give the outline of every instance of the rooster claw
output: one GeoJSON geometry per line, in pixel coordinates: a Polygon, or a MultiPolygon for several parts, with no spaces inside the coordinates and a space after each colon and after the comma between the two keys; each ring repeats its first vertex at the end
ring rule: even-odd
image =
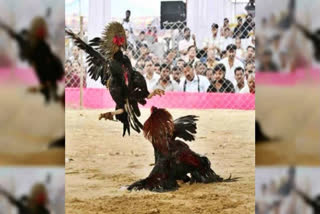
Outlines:
{"type": "Polygon", "coordinates": [[[100,120],[103,118],[106,120],[113,120],[113,116],[111,112],[107,112],[105,113],[101,113],[99,117],[99,121],[100,120]]]}

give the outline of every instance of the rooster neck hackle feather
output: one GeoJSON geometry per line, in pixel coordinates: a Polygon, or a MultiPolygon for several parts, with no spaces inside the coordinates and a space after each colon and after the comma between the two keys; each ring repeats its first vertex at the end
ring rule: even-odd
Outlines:
{"type": "Polygon", "coordinates": [[[110,22],[105,28],[102,34],[102,41],[100,45],[101,53],[109,59],[113,59],[115,53],[122,49],[121,48],[121,47],[126,48],[127,44],[126,34],[124,29],[122,25],[118,22],[110,22]],[[119,46],[113,42],[113,39],[116,37],[122,37],[124,38],[124,42],[123,45],[119,46]]]}

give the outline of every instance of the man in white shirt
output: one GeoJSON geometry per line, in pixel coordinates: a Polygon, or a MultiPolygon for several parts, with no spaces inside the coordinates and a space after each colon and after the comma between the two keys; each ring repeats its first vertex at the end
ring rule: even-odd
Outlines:
{"type": "Polygon", "coordinates": [[[184,92],[206,92],[210,84],[209,79],[208,81],[207,77],[200,75],[196,75],[193,68],[192,64],[185,63],[184,68],[184,77],[182,77],[179,86],[180,86],[180,90],[184,92]]]}
{"type": "Polygon", "coordinates": [[[132,23],[130,22],[130,18],[131,12],[132,11],[128,10],[126,12],[126,18],[124,19],[123,20],[122,24],[125,30],[128,30],[130,34],[133,34],[132,23]]]}
{"type": "Polygon", "coordinates": [[[221,60],[220,63],[224,64],[224,65],[226,68],[226,74],[225,78],[231,81],[231,82],[235,82],[236,81],[235,79],[234,72],[235,68],[239,67],[244,68],[244,67],[243,63],[239,60],[235,58],[236,52],[237,47],[233,44],[229,44],[231,45],[228,45],[226,49],[227,49],[227,57],[221,60]]]}
{"type": "Polygon", "coordinates": [[[228,45],[233,44],[234,44],[234,39],[232,37],[232,33],[229,27],[228,27],[224,29],[224,37],[221,39],[220,50],[225,50],[228,45]]]}
{"type": "Polygon", "coordinates": [[[154,72],[153,63],[151,60],[146,60],[145,63],[144,71],[145,75],[144,75],[147,85],[148,91],[152,91],[152,88],[153,90],[155,84],[157,83],[160,78],[160,75],[159,75],[154,72]]]}
{"type": "Polygon", "coordinates": [[[189,28],[187,26],[184,30],[184,39],[179,42],[179,50],[180,54],[185,56],[186,55],[188,51],[187,51],[190,46],[195,46],[196,44],[195,40],[195,36],[193,35],[191,40],[191,33],[189,28]]]}
{"type": "Polygon", "coordinates": [[[210,48],[212,49],[216,49],[218,51],[219,55],[222,50],[220,50],[221,42],[221,40],[219,36],[218,35],[218,28],[219,28],[218,24],[214,23],[213,23],[211,27],[212,36],[208,39],[205,40],[203,44],[203,48],[206,50],[210,48]]]}
{"type": "Polygon", "coordinates": [[[234,71],[234,73],[236,81],[233,83],[235,87],[235,92],[238,93],[241,91],[243,92],[241,93],[246,93],[246,90],[248,94],[249,92],[249,88],[247,84],[247,81],[245,80],[244,69],[241,67],[237,67],[234,71]]]}
{"type": "Polygon", "coordinates": [[[159,89],[163,90],[167,92],[168,91],[179,91],[179,86],[176,82],[176,81],[170,79],[170,73],[169,66],[166,64],[162,64],[160,68],[160,78],[156,84],[154,85],[153,90],[158,89],[159,89]]]}

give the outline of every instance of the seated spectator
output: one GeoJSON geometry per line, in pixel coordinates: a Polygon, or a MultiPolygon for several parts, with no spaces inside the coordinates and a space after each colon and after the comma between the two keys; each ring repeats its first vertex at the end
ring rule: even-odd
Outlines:
{"type": "Polygon", "coordinates": [[[247,62],[247,63],[245,67],[245,80],[248,80],[249,74],[255,73],[255,63],[254,61],[251,61],[247,62]]]}
{"type": "Polygon", "coordinates": [[[148,45],[146,44],[142,44],[139,50],[140,54],[139,59],[148,60],[146,59],[151,59],[151,56],[149,56],[149,52],[150,54],[148,47],[148,45]]]}
{"type": "Polygon", "coordinates": [[[250,74],[248,78],[248,84],[250,93],[255,94],[255,75],[254,74],[250,74]]]}
{"type": "Polygon", "coordinates": [[[160,70],[160,78],[157,82],[153,87],[153,90],[157,89],[161,89],[165,91],[179,91],[179,85],[174,81],[170,80],[170,72],[169,68],[167,64],[162,64],[160,70]]]}
{"type": "Polygon", "coordinates": [[[225,78],[231,81],[231,82],[235,82],[234,72],[235,68],[240,67],[244,68],[243,63],[239,60],[235,58],[236,49],[237,49],[235,45],[233,44],[229,44],[231,45],[228,45],[226,49],[227,49],[227,55],[228,57],[220,61],[220,63],[224,64],[224,65],[226,69],[226,73],[225,78]]]}
{"type": "Polygon", "coordinates": [[[179,51],[183,58],[184,57],[186,56],[188,52],[188,48],[191,46],[196,46],[195,37],[193,34],[192,39],[191,38],[191,32],[189,28],[187,26],[184,30],[184,39],[179,42],[179,51]]]}
{"type": "Polygon", "coordinates": [[[157,83],[160,78],[160,76],[154,72],[153,63],[151,60],[146,60],[145,63],[144,71],[144,75],[147,85],[148,90],[151,91],[156,83],[157,83]]]}
{"type": "Polygon", "coordinates": [[[215,49],[220,55],[221,51],[220,48],[221,44],[221,40],[219,36],[218,35],[218,28],[219,28],[218,24],[214,23],[211,26],[211,32],[212,34],[210,38],[205,40],[203,44],[203,48],[204,50],[211,49],[215,49]]]}
{"type": "Polygon", "coordinates": [[[76,60],[77,61],[73,61],[71,71],[72,72],[66,73],[65,78],[65,87],[70,88],[80,88],[81,78],[82,75],[83,79],[83,87],[87,86],[86,85],[85,77],[84,73],[85,72],[81,70],[81,66],[80,62],[76,60]]]}
{"type": "Polygon", "coordinates": [[[221,64],[216,65],[214,69],[214,79],[216,79],[212,82],[211,83],[207,90],[207,92],[222,93],[235,93],[235,90],[233,85],[232,82],[225,78],[226,70],[225,66],[224,65],[220,63],[221,64]]]}
{"type": "Polygon", "coordinates": [[[227,51],[225,50],[223,51],[222,51],[220,56],[220,60],[227,58],[227,51]]]}
{"type": "Polygon", "coordinates": [[[217,66],[218,62],[215,56],[215,51],[211,49],[208,49],[207,53],[207,57],[206,64],[207,68],[209,68],[213,69],[215,66],[216,64],[217,66]]]}
{"type": "Polygon", "coordinates": [[[71,60],[66,60],[65,63],[65,67],[64,65],[65,71],[66,74],[71,73],[72,69],[72,64],[71,60]]]}
{"type": "Polygon", "coordinates": [[[183,70],[185,62],[182,58],[180,58],[177,60],[177,64],[176,65],[182,70],[183,70]]]}
{"type": "Polygon", "coordinates": [[[137,71],[144,75],[144,73],[145,61],[143,59],[139,59],[136,64],[135,67],[137,71]]]}
{"type": "Polygon", "coordinates": [[[244,39],[249,37],[249,33],[253,30],[254,26],[254,22],[252,20],[252,15],[248,14],[246,17],[246,21],[243,24],[243,30],[241,35],[240,36],[241,39],[244,39]]]}
{"type": "Polygon", "coordinates": [[[269,50],[265,50],[262,55],[260,64],[259,71],[270,71],[277,72],[278,70],[278,68],[276,64],[272,61],[272,52],[269,50]]]}
{"type": "Polygon", "coordinates": [[[139,49],[143,44],[148,45],[148,43],[146,39],[145,38],[145,32],[143,31],[141,31],[137,40],[136,39],[137,48],[139,49]]]}
{"type": "Polygon", "coordinates": [[[180,89],[184,92],[206,92],[210,84],[209,80],[204,76],[200,75],[196,75],[192,64],[186,63],[185,62],[183,71],[184,73],[184,77],[182,77],[179,86],[180,84],[180,89]]]}
{"type": "Polygon", "coordinates": [[[180,67],[175,66],[175,67],[172,68],[172,78],[175,82],[179,84],[180,82],[181,77],[182,75],[182,71],[180,67]]]}
{"type": "Polygon", "coordinates": [[[213,69],[212,68],[208,68],[206,71],[206,76],[210,82],[213,82],[214,80],[213,69]]]}
{"type": "Polygon", "coordinates": [[[192,64],[193,67],[196,65],[194,64],[200,60],[197,58],[196,57],[196,47],[194,46],[190,46],[188,49],[188,53],[186,62],[189,64],[192,64]]]}
{"type": "Polygon", "coordinates": [[[224,37],[220,40],[222,41],[221,44],[220,48],[221,50],[225,50],[228,45],[233,44],[235,43],[234,39],[232,37],[232,33],[229,27],[227,27],[226,29],[225,27],[224,37]]]}
{"type": "Polygon", "coordinates": [[[160,75],[160,64],[159,63],[155,63],[154,66],[154,71],[155,73],[160,75]]]}
{"type": "Polygon", "coordinates": [[[251,46],[248,46],[247,49],[246,57],[245,60],[246,62],[251,61],[255,61],[255,47],[251,46]]]}
{"type": "Polygon", "coordinates": [[[175,66],[176,62],[175,59],[177,54],[175,49],[170,49],[168,52],[167,56],[165,60],[166,64],[168,64],[169,67],[175,66]]]}
{"type": "Polygon", "coordinates": [[[152,60],[154,64],[159,64],[160,66],[161,62],[160,59],[157,55],[153,54],[148,54],[150,55],[152,60]]]}
{"type": "Polygon", "coordinates": [[[220,33],[221,37],[225,37],[225,31],[226,33],[225,29],[228,28],[229,28],[229,19],[228,18],[224,18],[224,21],[223,26],[220,31],[220,33]]]}
{"type": "Polygon", "coordinates": [[[198,61],[195,65],[195,70],[197,75],[201,75],[205,76],[205,73],[207,68],[205,64],[199,61],[199,63],[198,61]]]}
{"type": "Polygon", "coordinates": [[[245,53],[246,53],[242,46],[241,40],[240,38],[236,38],[235,40],[235,44],[237,48],[236,51],[236,58],[240,60],[242,62],[246,61],[245,60],[245,53]]]}
{"type": "Polygon", "coordinates": [[[233,33],[233,37],[234,39],[236,38],[240,38],[241,34],[242,36],[243,29],[242,22],[242,18],[240,15],[237,19],[238,22],[236,27],[235,28],[233,33]]]}
{"type": "Polygon", "coordinates": [[[235,92],[238,93],[241,91],[241,93],[246,93],[247,90],[247,93],[249,93],[249,89],[247,83],[247,81],[245,79],[244,69],[241,67],[237,67],[234,72],[235,76],[236,82],[234,82],[235,92]]]}

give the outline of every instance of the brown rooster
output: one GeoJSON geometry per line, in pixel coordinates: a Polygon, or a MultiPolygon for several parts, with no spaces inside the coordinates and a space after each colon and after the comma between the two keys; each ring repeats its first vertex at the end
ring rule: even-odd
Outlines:
{"type": "Polygon", "coordinates": [[[224,179],[215,173],[210,166],[211,164],[208,158],[200,155],[192,151],[187,144],[176,138],[180,138],[187,141],[193,141],[197,128],[196,126],[197,116],[191,115],[186,116],[173,120],[172,116],[167,110],[153,107],[151,109],[151,115],[145,123],[143,129],[145,138],[151,142],[154,148],[155,154],[155,165],[149,176],[132,184],[128,188],[128,190],[138,190],[145,189],[158,192],[169,191],[176,190],[179,186],[176,180],[182,180],[185,182],[195,183],[193,182],[205,183],[229,181],[236,181],[238,178],[232,178],[224,179]],[[189,173],[191,177],[188,176],[189,173]]]}

